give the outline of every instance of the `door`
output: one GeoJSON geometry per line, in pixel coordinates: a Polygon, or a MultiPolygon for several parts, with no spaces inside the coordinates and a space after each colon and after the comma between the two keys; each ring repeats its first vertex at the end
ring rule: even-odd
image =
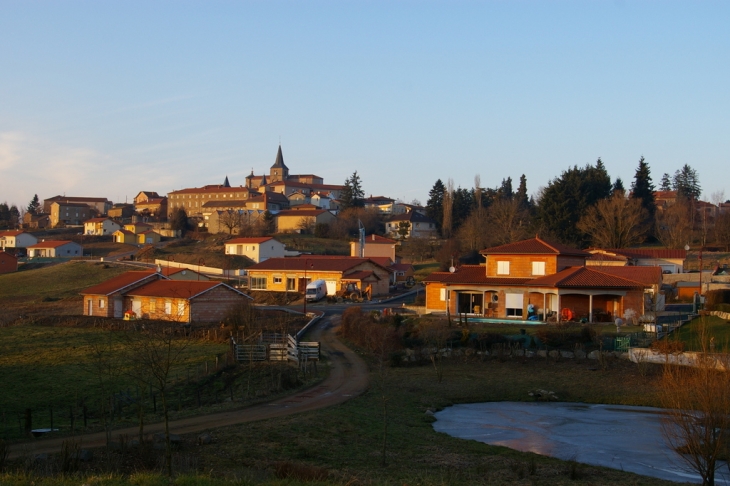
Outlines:
{"type": "Polygon", "coordinates": [[[132,305],[132,310],[135,315],[137,318],[141,318],[142,314],[142,302],[139,300],[133,300],[132,305]]]}
{"type": "Polygon", "coordinates": [[[114,301],[113,306],[114,304],[113,310],[114,314],[112,315],[116,318],[122,318],[123,316],[123,301],[121,297],[117,298],[115,298],[114,301]]]}
{"type": "Polygon", "coordinates": [[[87,315],[91,316],[92,315],[93,305],[93,299],[89,299],[87,302],[88,307],[87,314],[87,315]]]}

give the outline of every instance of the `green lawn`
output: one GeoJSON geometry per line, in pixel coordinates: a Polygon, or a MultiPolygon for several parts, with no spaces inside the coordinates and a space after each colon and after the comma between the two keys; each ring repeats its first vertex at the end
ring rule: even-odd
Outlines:
{"type": "Polygon", "coordinates": [[[730,350],[730,322],[715,316],[706,316],[697,318],[682,327],[675,336],[670,336],[669,339],[676,339],[685,343],[685,349],[692,351],[698,351],[702,350],[702,340],[708,347],[711,338],[714,338],[715,347],[715,351],[726,351],[730,350]]]}
{"type": "Polygon", "coordinates": [[[11,301],[15,299],[30,299],[40,301],[45,297],[59,299],[78,296],[79,291],[99,283],[130,270],[130,268],[119,265],[100,263],[90,263],[79,261],[68,262],[46,267],[19,272],[0,275],[0,301],[11,301]]]}

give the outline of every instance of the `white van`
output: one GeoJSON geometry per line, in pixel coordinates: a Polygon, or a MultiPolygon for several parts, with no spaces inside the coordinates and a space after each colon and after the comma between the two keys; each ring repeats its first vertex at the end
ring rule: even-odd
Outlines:
{"type": "Polygon", "coordinates": [[[318,301],[323,298],[327,295],[327,288],[325,280],[319,279],[309,283],[306,287],[305,299],[308,301],[318,301]]]}

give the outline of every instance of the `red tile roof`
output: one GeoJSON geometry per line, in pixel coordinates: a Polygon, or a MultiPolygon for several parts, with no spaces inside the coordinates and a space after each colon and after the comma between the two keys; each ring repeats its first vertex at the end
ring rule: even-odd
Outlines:
{"type": "Polygon", "coordinates": [[[127,235],[135,235],[135,233],[129,230],[124,229],[120,229],[116,231],[112,234],[121,233],[127,235]]]}
{"type": "Polygon", "coordinates": [[[608,261],[627,262],[627,257],[620,255],[616,255],[608,253],[604,253],[603,251],[600,251],[593,253],[586,260],[593,261],[608,261]]]}
{"type": "Polygon", "coordinates": [[[209,185],[199,188],[188,188],[175,191],[172,191],[168,194],[190,194],[213,193],[228,193],[245,192],[249,192],[248,188],[241,186],[237,187],[233,187],[221,185],[209,185]]]}
{"type": "Polygon", "coordinates": [[[294,217],[317,216],[329,212],[328,210],[320,209],[322,210],[310,209],[305,209],[301,210],[283,210],[278,212],[275,216],[278,217],[284,216],[287,217],[294,217]]]}
{"type": "Polygon", "coordinates": [[[89,294],[100,295],[109,295],[113,293],[116,293],[130,286],[141,282],[155,274],[154,270],[149,270],[145,271],[132,271],[124,273],[106,281],[86,289],[80,292],[83,295],[89,294]]]}
{"type": "Polygon", "coordinates": [[[0,231],[0,237],[8,237],[17,236],[20,234],[26,233],[25,231],[19,230],[9,230],[7,231],[0,231]]]}
{"type": "Polygon", "coordinates": [[[480,254],[539,254],[562,255],[579,256],[586,257],[590,256],[587,252],[558,243],[550,243],[537,237],[520,241],[482,250],[480,254]]]}
{"type": "Polygon", "coordinates": [[[392,264],[392,260],[388,257],[366,257],[368,258],[381,266],[385,267],[387,269],[391,270],[392,264]]]}
{"type": "Polygon", "coordinates": [[[106,218],[101,217],[97,218],[91,218],[83,222],[86,223],[94,223],[107,221],[110,218],[106,218]]]}
{"type": "Polygon", "coordinates": [[[365,241],[366,245],[369,244],[387,244],[391,245],[399,243],[398,241],[375,234],[371,234],[366,236],[365,241]]]}
{"type": "Polygon", "coordinates": [[[446,272],[434,272],[423,281],[428,282],[437,282],[453,284],[470,284],[493,285],[521,285],[529,281],[529,278],[499,277],[486,277],[486,267],[482,265],[463,265],[457,269],[454,273],[446,272]]]}
{"type": "Polygon", "coordinates": [[[530,286],[566,288],[640,288],[645,286],[638,282],[592,269],[591,267],[571,267],[552,275],[534,279],[528,282],[530,286]]]}
{"type": "Polygon", "coordinates": [[[319,271],[344,272],[366,262],[370,262],[376,265],[381,266],[374,260],[367,258],[350,257],[342,256],[310,255],[305,257],[283,257],[271,258],[263,262],[248,267],[249,271],[263,270],[264,271],[304,271],[306,266],[306,271],[319,271]]]}
{"type": "Polygon", "coordinates": [[[240,238],[236,238],[226,241],[225,244],[259,244],[274,239],[271,237],[242,237],[240,238]]]}
{"type": "Polygon", "coordinates": [[[75,242],[64,240],[51,240],[32,245],[27,247],[28,249],[41,248],[57,248],[64,245],[75,242]]]}
{"type": "Polygon", "coordinates": [[[341,280],[363,280],[370,277],[375,277],[377,280],[381,279],[372,271],[356,271],[342,276],[341,280]]]}
{"type": "Polygon", "coordinates": [[[193,299],[217,287],[222,286],[250,299],[252,298],[239,291],[220,282],[212,281],[192,281],[170,280],[156,280],[128,292],[127,295],[134,296],[171,298],[178,298],[193,299]]]}
{"type": "Polygon", "coordinates": [[[661,284],[662,278],[662,268],[657,266],[598,266],[596,267],[592,266],[591,269],[597,271],[637,282],[641,283],[647,286],[657,285],[661,284]]]}

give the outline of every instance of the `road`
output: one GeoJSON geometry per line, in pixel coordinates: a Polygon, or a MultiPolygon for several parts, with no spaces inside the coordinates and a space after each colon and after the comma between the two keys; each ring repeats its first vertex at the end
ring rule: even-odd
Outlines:
{"type": "MultiPolygon", "coordinates": [[[[329,358],[331,368],[328,377],[316,386],[277,400],[237,410],[187,418],[170,422],[170,432],[176,434],[198,433],[220,427],[285,416],[319,409],[342,403],[363,393],[369,386],[368,370],[365,362],[336,338],[334,330],[339,324],[340,315],[326,315],[312,330],[309,339],[320,342],[322,353],[329,358]]],[[[15,444],[11,449],[10,458],[28,454],[51,453],[60,451],[63,441],[68,438],[56,438],[52,439],[42,439],[15,444]]],[[[102,447],[106,445],[106,436],[104,432],[100,432],[78,436],[84,449],[102,447]]],[[[138,426],[113,430],[112,436],[116,437],[123,433],[134,438],[138,433],[138,426]]],[[[145,426],[145,434],[161,432],[165,429],[163,422],[145,426]]]]}

